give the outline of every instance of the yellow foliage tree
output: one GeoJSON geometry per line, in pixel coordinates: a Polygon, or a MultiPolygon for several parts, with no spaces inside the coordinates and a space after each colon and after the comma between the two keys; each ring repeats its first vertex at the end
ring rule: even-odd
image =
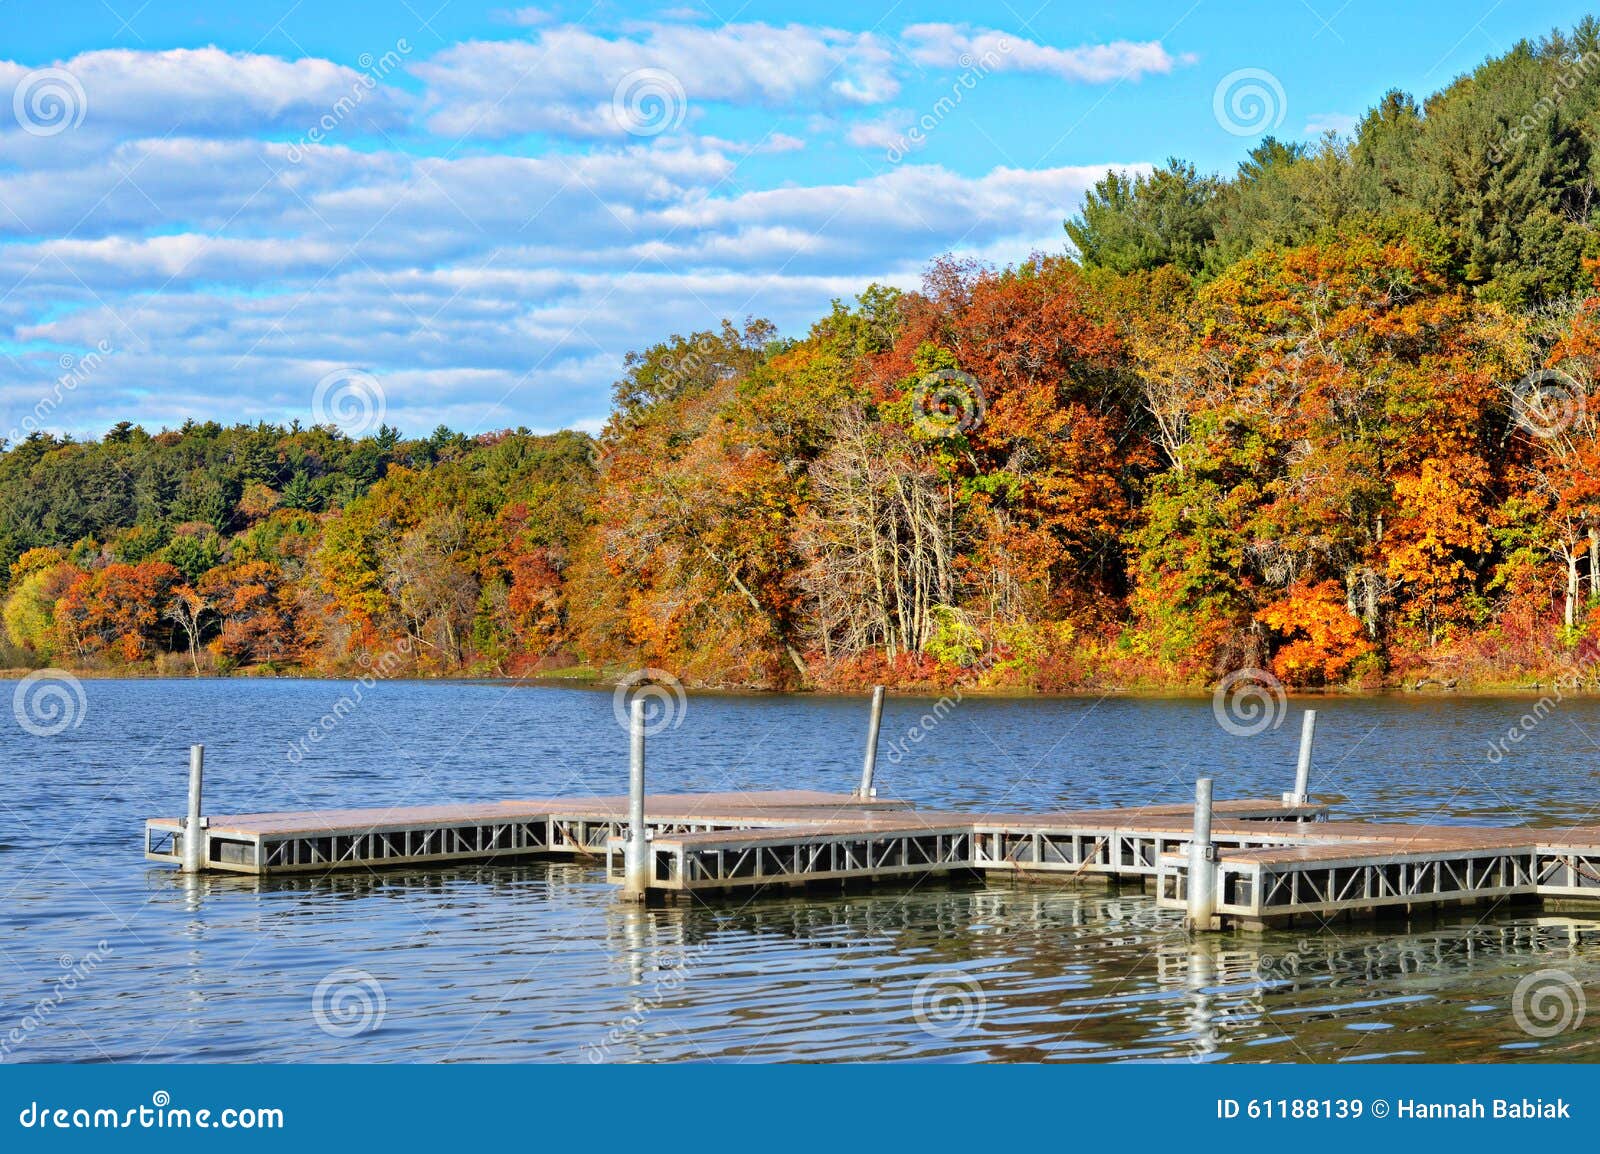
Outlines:
{"type": "Polygon", "coordinates": [[[1489,547],[1488,512],[1483,496],[1488,477],[1482,459],[1461,454],[1446,461],[1431,457],[1423,461],[1418,475],[1398,477],[1393,484],[1397,513],[1387,540],[1387,576],[1405,585],[1410,592],[1408,616],[1425,630],[1430,646],[1437,645],[1447,625],[1466,617],[1465,595],[1469,593],[1474,573],[1470,562],[1489,547]]]}

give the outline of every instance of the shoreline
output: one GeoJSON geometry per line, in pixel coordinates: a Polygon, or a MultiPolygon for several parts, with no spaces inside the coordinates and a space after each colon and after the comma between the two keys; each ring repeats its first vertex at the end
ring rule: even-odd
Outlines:
{"type": "MultiPolygon", "coordinates": [[[[1600,696],[1600,682],[1592,688],[1560,686],[1554,678],[1542,681],[1464,683],[1420,687],[1392,685],[1369,689],[1282,686],[1279,691],[1285,699],[1327,700],[1524,698],[1534,700],[1555,693],[1562,698],[1600,696]]],[[[1091,687],[1055,692],[1012,687],[934,686],[885,686],[889,696],[911,699],[1062,700],[1100,699],[1207,700],[1216,697],[1217,687],[1187,685],[1091,687]]],[[[20,682],[30,676],[49,672],[64,673],[79,681],[222,682],[284,681],[350,683],[371,675],[362,670],[316,675],[283,672],[243,671],[182,676],[152,671],[88,669],[48,666],[37,668],[0,668],[0,681],[20,682]]],[[[396,676],[373,680],[414,683],[475,684],[614,691],[627,672],[587,670],[581,673],[560,671],[516,677],[491,674],[463,674],[396,676]]],[[[701,696],[854,698],[871,692],[869,688],[816,687],[785,689],[683,684],[683,692],[701,696]]]]}

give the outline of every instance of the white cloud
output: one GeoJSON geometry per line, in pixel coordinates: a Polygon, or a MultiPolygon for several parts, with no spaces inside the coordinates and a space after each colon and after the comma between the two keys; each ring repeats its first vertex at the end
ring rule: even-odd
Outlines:
{"type": "Polygon", "coordinates": [[[543,9],[520,8],[501,13],[506,20],[533,26],[526,39],[478,40],[454,44],[423,61],[406,41],[347,65],[316,58],[289,59],[217,49],[94,50],[48,66],[48,75],[17,62],[0,61],[0,93],[42,91],[41,113],[79,118],[72,133],[24,133],[10,120],[0,121],[0,159],[40,167],[94,157],[106,138],[225,137],[286,132],[303,142],[349,142],[361,136],[404,134],[424,127],[451,140],[512,138],[537,133],[578,140],[621,140],[656,132],[639,133],[636,115],[660,115],[669,129],[691,128],[709,108],[724,105],[826,114],[882,107],[897,98],[909,66],[1036,73],[1076,82],[1099,83],[1169,71],[1189,58],[1171,56],[1159,42],[1127,42],[1055,48],[1007,33],[952,24],[919,24],[894,34],[756,22],[713,27],[654,21],[607,35],[573,24],[550,24],[543,9]],[[422,105],[397,82],[403,70],[424,81],[422,105]],[[630,109],[625,98],[644,73],[640,105],[630,109]]]}
{"type": "Polygon", "coordinates": [[[697,147],[737,156],[762,155],[779,155],[803,150],[808,146],[805,139],[782,132],[773,131],[754,141],[731,140],[707,135],[698,136],[694,142],[697,147]]]}
{"type": "MultiPolygon", "coordinates": [[[[106,50],[86,52],[50,67],[71,77],[79,91],[65,93],[67,102],[82,101],[81,122],[70,136],[85,139],[101,135],[217,135],[306,130],[339,105],[364,129],[400,127],[404,120],[404,98],[392,88],[372,83],[366,73],[322,59],[307,58],[291,61],[253,53],[232,53],[211,47],[160,51],[106,50]]],[[[10,61],[0,61],[0,92],[15,99],[21,85],[24,101],[41,79],[40,70],[10,61]]],[[[9,116],[0,121],[0,135],[20,134],[20,125],[9,116]]],[[[45,103],[38,113],[46,118],[57,113],[45,103]]],[[[47,138],[52,142],[69,140],[63,135],[47,138]]]]}
{"type": "Polygon", "coordinates": [[[618,88],[632,75],[648,68],[671,76],[691,110],[702,102],[806,109],[820,102],[866,105],[892,99],[899,89],[889,46],[876,35],[794,25],[741,24],[713,28],[655,23],[631,36],[606,37],[571,24],[542,30],[528,41],[475,41],[454,45],[412,70],[428,84],[429,128],[450,137],[508,138],[536,132],[579,138],[625,138],[630,126],[613,105],[618,88]]]}
{"type": "Polygon", "coordinates": [[[1139,42],[1119,41],[1068,48],[1049,47],[1014,34],[943,23],[927,23],[909,27],[902,33],[912,59],[920,64],[935,67],[1049,74],[1064,80],[1096,84],[1171,72],[1178,65],[1193,62],[1194,56],[1171,56],[1159,41],[1139,42]]]}
{"type": "Polygon", "coordinates": [[[514,9],[502,9],[492,13],[494,18],[508,24],[524,27],[530,27],[548,23],[553,17],[548,10],[535,7],[521,7],[514,9]]]}
{"type": "Polygon", "coordinates": [[[850,298],[873,279],[912,286],[928,258],[946,249],[1010,260],[1038,247],[1060,249],[1060,221],[1105,166],[963,175],[918,164],[851,183],[716,193],[725,156],[658,146],[574,157],[387,158],[383,163],[341,149],[319,153],[307,207],[278,195],[276,227],[267,215],[219,238],[201,233],[48,240],[0,246],[0,281],[11,287],[0,308],[19,352],[0,362],[0,408],[28,412],[64,350],[81,352],[106,339],[118,352],[52,416],[66,430],[94,433],[130,415],[155,426],[195,415],[223,420],[309,418],[310,389],[329,369],[358,364],[384,381],[391,420],[415,433],[442,422],[471,431],[513,424],[547,428],[602,419],[623,352],[730,317],[769,315],[788,331],[801,332],[833,297],[850,298]]]}
{"type": "Polygon", "coordinates": [[[758,154],[775,154],[802,151],[806,146],[806,141],[799,137],[779,132],[772,132],[756,145],[753,151],[758,154]]]}
{"type": "Polygon", "coordinates": [[[906,132],[911,118],[909,113],[897,110],[879,118],[851,123],[846,132],[847,142],[858,147],[882,150],[906,148],[906,132]]]}
{"type": "Polygon", "coordinates": [[[1322,113],[1312,115],[1307,121],[1304,131],[1305,136],[1318,137],[1330,131],[1342,136],[1347,136],[1355,130],[1359,120],[1354,116],[1341,113],[1322,113]]]}
{"type": "MultiPolygon", "coordinates": [[[[543,24],[522,40],[459,44],[408,68],[426,87],[420,98],[341,64],[217,50],[93,51],[58,63],[83,89],[82,123],[55,135],[0,127],[0,429],[30,410],[68,356],[107,342],[117,351],[52,416],[60,430],[93,434],[126,417],[155,426],[195,416],[229,420],[310,418],[310,390],[328,370],[360,365],[384,380],[391,420],[414,433],[445,423],[471,431],[519,423],[540,429],[602,421],[624,351],[731,317],[762,314],[799,333],[835,298],[850,298],[873,279],[911,287],[929,258],[948,250],[1002,262],[1063,244],[1060,224],[1107,165],[963,173],[909,161],[879,176],[808,178],[804,160],[782,160],[819,139],[817,163],[837,162],[839,134],[862,149],[898,146],[896,94],[911,65],[883,35],[761,23],[718,28],[655,23],[604,35],[568,25],[543,24]],[[620,130],[611,102],[618,78],[641,68],[667,70],[683,83],[686,131],[639,139],[620,130]],[[772,109],[764,134],[737,140],[693,133],[697,112],[714,104],[772,109]],[[456,137],[509,138],[536,131],[581,139],[583,147],[450,148],[456,137]],[[359,85],[363,92],[318,144],[306,133],[359,85]]],[[[1012,39],[1007,66],[1083,80],[1110,66],[1088,49],[1056,50],[1012,39]]],[[[923,64],[990,50],[997,33],[924,25],[910,37],[923,64]]],[[[22,81],[35,69],[0,61],[0,98],[22,81]]],[[[1114,58],[1156,71],[1163,55],[1110,47],[1114,58]]]]}

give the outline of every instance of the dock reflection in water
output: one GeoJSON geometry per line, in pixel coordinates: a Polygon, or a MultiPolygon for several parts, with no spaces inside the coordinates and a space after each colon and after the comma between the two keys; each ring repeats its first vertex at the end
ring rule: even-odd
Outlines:
{"type": "MultiPolygon", "coordinates": [[[[1148,896],[1031,887],[871,893],[837,900],[765,899],[734,909],[622,906],[593,870],[574,865],[536,864],[445,874],[423,872],[281,880],[150,873],[155,903],[184,911],[195,944],[184,1011],[196,1024],[163,1040],[150,1058],[228,1058],[231,1003],[275,1009],[287,1024],[306,1019],[306,991],[265,979],[277,966],[373,976],[386,999],[382,1024],[347,1040],[309,1025],[276,1039],[285,1060],[383,1056],[398,1060],[662,1061],[717,1060],[1291,1061],[1505,1059],[1550,1048],[1566,1060],[1581,1059],[1595,1040],[1593,1025],[1572,1015],[1551,1039],[1528,1034],[1514,1010],[1519,983],[1535,972],[1556,971],[1581,986],[1600,977],[1600,921],[1549,915],[1445,919],[1413,932],[1371,926],[1316,933],[1189,936],[1178,913],[1156,909],[1148,896]],[[224,915],[248,898],[254,913],[242,923],[224,915]]],[[[154,1018],[171,1012],[171,989],[148,1008],[154,1018]]]]}

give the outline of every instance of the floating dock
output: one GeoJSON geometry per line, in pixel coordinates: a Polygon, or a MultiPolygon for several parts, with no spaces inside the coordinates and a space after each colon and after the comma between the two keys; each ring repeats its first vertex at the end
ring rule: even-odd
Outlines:
{"type": "MultiPolygon", "coordinates": [[[[764,868],[750,874],[739,861],[713,874],[728,880],[706,885],[709,862],[721,846],[742,844],[758,866],[770,860],[777,845],[807,842],[839,846],[852,863],[844,873],[869,875],[888,868],[893,855],[899,866],[912,865],[929,839],[939,839],[939,858],[963,869],[1039,867],[1042,873],[1088,865],[1119,868],[1112,871],[1154,876],[1160,847],[1181,844],[1187,836],[1187,806],[1092,811],[1079,814],[997,815],[920,811],[901,801],[819,792],[791,790],[691,795],[646,795],[644,810],[659,889],[706,889],[816,880],[822,863],[815,854],[806,869],[779,877],[764,868]]],[[[505,858],[585,856],[619,861],[626,839],[630,798],[619,796],[455,805],[214,816],[202,820],[202,869],[260,875],[427,864],[473,864],[505,858]]],[[[1219,802],[1217,813],[1261,823],[1316,819],[1327,807],[1267,801],[1219,802]]],[[[187,818],[158,818],[146,822],[146,858],[183,865],[187,818]]],[[[1242,848],[1261,843],[1247,832],[1231,835],[1232,825],[1225,822],[1216,830],[1225,843],[1242,848]]]]}
{"type": "Polygon", "coordinates": [[[604,860],[607,878],[633,900],[715,897],[758,890],[912,883],[931,878],[1011,876],[1070,882],[1088,878],[1141,883],[1155,893],[1158,906],[1185,909],[1192,929],[1262,928],[1505,899],[1600,900],[1600,824],[1555,830],[1393,824],[1335,820],[1307,792],[1315,714],[1307,711],[1295,790],[1278,798],[1212,801],[1210,779],[1198,783],[1196,804],[1014,814],[925,810],[875,794],[871,779],[881,696],[876,696],[861,788],[850,794],[798,790],[650,795],[643,791],[643,725],[635,720],[632,787],[628,795],[447,805],[202,817],[203,750],[192,751],[189,816],[150,819],[145,828],[145,857],[194,872],[218,871],[260,876],[466,864],[553,857],[604,860]]]}
{"type": "MultiPolygon", "coordinates": [[[[449,805],[233,815],[201,818],[195,846],[204,869],[260,875],[425,864],[471,863],[538,856],[602,856],[628,825],[629,797],[596,797],[449,805]]],[[[905,808],[901,803],[810,791],[650,796],[646,801],[648,827],[655,836],[819,823],[905,808]]],[[[188,818],[162,818],[146,823],[146,858],[181,865],[185,862],[188,818]]]]}

